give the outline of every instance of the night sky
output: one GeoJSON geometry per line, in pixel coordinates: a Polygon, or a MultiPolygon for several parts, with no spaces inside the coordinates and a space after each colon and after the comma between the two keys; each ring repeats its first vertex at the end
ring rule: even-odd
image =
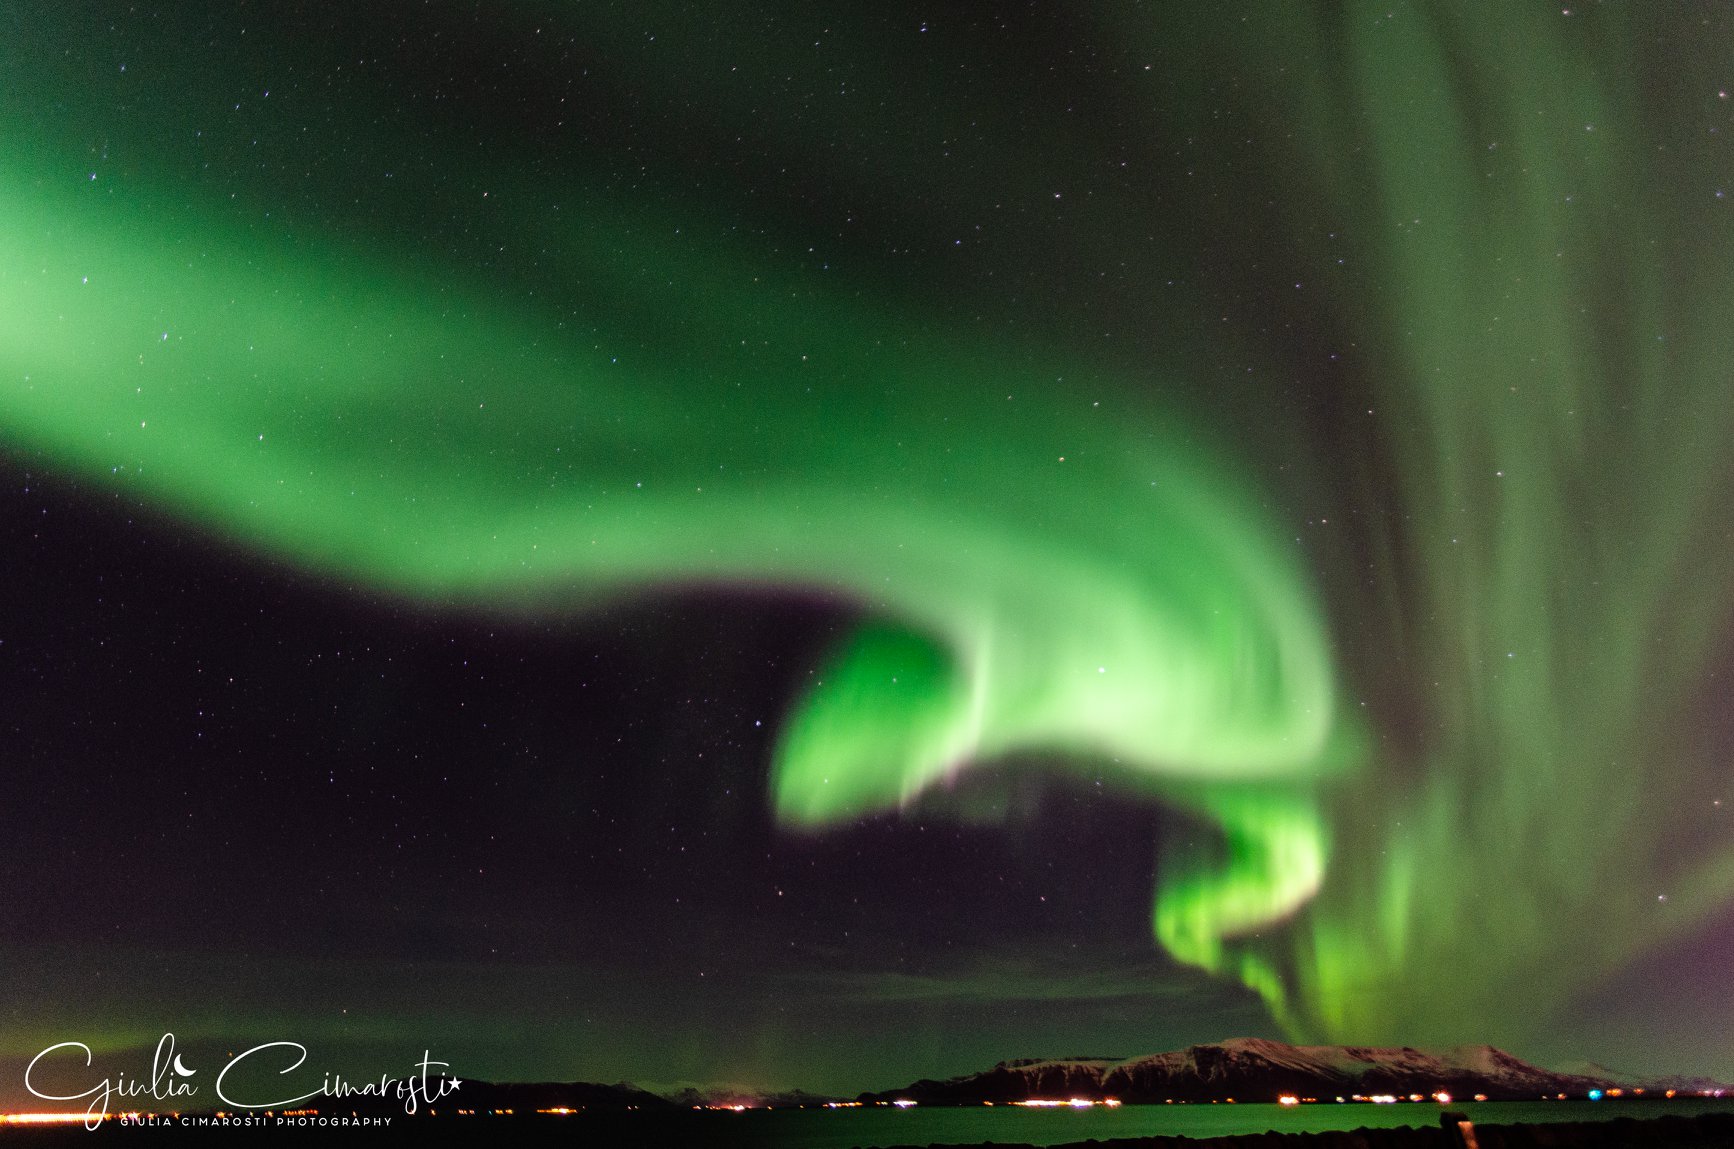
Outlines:
{"type": "Polygon", "coordinates": [[[1423,1046],[1490,1041],[1536,1059],[1734,1076],[1733,530],[1734,26],[1717,5],[1346,4],[560,4],[0,5],[0,1103],[19,1099],[22,1063],[58,1040],[125,1057],[171,1030],[194,1057],[287,1039],[346,1072],[405,1071],[428,1048],[462,1076],[859,1091],[1035,1055],[1136,1055],[1234,1035],[1423,1046]]]}

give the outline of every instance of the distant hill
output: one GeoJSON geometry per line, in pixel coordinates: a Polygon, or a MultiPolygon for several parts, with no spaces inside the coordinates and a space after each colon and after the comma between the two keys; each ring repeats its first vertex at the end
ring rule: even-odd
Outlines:
{"type": "Polygon", "coordinates": [[[927,1104],[1006,1103],[1031,1099],[1114,1098],[1127,1103],[1226,1100],[1269,1103],[1286,1094],[1323,1100],[1355,1096],[1449,1093],[1458,1100],[1481,1094],[1499,1100],[1532,1099],[1562,1093],[1579,1098],[1596,1089],[1620,1088],[1631,1084],[1606,1077],[1561,1073],[1535,1066],[1488,1045],[1468,1046],[1443,1051],[1345,1046],[1295,1046],[1263,1039],[1233,1039],[1169,1052],[1121,1060],[1099,1058],[1007,1061],[986,1071],[942,1081],[921,1080],[899,1090],[861,1094],[860,1101],[872,1102],[905,1099],[927,1104]]]}
{"type": "MultiPolygon", "coordinates": [[[[867,1103],[911,1100],[930,1105],[972,1105],[1030,1100],[1115,1099],[1129,1104],[1221,1100],[1272,1102],[1284,1094],[1324,1101],[1340,1097],[1448,1093],[1457,1101],[1480,1094],[1499,1101],[1556,1096],[1582,1097],[1594,1090],[1642,1088],[1655,1094],[1671,1088],[1691,1094],[1734,1093],[1734,1089],[1704,1078],[1644,1078],[1585,1063],[1565,1073],[1539,1067],[1485,1044],[1439,1051],[1347,1046],[1295,1046],[1263,1039],[1242,1038],[1134,1058],[1089,1057],[1006,1060],[987,1070],[943,1081],[921,1080],[900,1089],[858,1095],[867,1103]]],[[[643,1110],[674,1112],[712,1106],[788,1107],[822,1105],[833,1097],[794,1090],[772,1093],[739,1086],[716,1086],[659,1095],[625,1082],[609,1085],[579,1082],[499,1083],[465,1080],[459,1092],[437,1102],[435,1109],[616,1112],[643,1110]]],[[[399,1111],[401,1102],[359,1098],[341,1103],[345,1109],[399,1111]]]]}
{"type": "MultiPolygon", "coordinates": [[[[523,1113],[545,1110],[567,1109],[588,1111],[667,1110],[675,1108],[673,1102],[627,1083],[611,1085],[580,1082],[494,1083],[465,1079],[458,1091],[434,1103],[434,1109],[510,1110],[523,1113]]],[[[401,1102],[393,1105],[401,1112],[401,1102]]]]}
{"type": "Polygon", "coordinates": [[[1591,1062],[1580,1062],[1560,1066],[1561,1071],[1578,1075],[1621,1081],[1643,1089],[1647,1092],[1663,1093],[1670,1090],[1683,1094],[1720,1097],[1734,1095],[1734,1087],[1707,1077],[1675,1074],[1665,1075],[1641,1075],[1613,1069],[1591,1062]]]}
{"type": "Polygon", "coordinates": [[[818,1094],[799,1089],[771,1091],[745,1086],[716,1085],[703,1088],[689,1087],[663,1094],[673,1103],[685,1108],[731,1107],[737,1105],[744,1105],[751,1108],[778,1108],[819,1107],[831,1102],[844,1099],[828,1094],[818,1094]]]}

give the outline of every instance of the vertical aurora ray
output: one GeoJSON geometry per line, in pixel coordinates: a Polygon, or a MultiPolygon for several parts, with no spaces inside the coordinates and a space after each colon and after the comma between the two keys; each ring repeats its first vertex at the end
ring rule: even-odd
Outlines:
{"type": "Polygon", "coordinates": [[[1502,8],[1497,18],[1410,6],[1353,6],[1339,18],[1279,27],[1262,49],[1290,64],[1301,133],[1291,156],[1325,189],[1326,217],[1382,292],[1349,304],[1361,368],[1397,467],[1398,490],[1363,492],[1369,506],[1398,495],[1404,515],[1371,543],[1376,590],[1359,607],[1391,621],[1385,640],[1359,652],[1359,675],[1407,684],[1385,720],[1420,733],[1383,739],[1382,763],[1329,804],[1338,857],[1328,882],[1286,938],[1249,943],[1245,952],[1288,972],[1291,1029],[1320,1036],[1431,1041],[1531,1037],[1563,1003],[1656,943],[1702,921],[1734,892],[1734,850],[1705,832],[1724,767],[1699,730],[1734,599],[1727,507],[1734,414],[1734,244],[1726,211],[1728,103],[1715,30],[1654,23],[1635,9],[1502,8]]]}
{"type": "MultiPolygon", "coordinates": [[[[522,160],[487,171],[487,243],[535,253],[535,292],[405,235],[260,222],[192,197],[193,178],[143,159],[128,189],[85,180],[86,156],[33,119],[29,84],[5,85],[11,135],[0,146],[0,434],[8,444],[152,501],[200,527],[292,563],[432,603],[559,611],[688,583],[822,591],[857,605],[871,621],[840,647],[787,719],[773,770],[779,816],[812,827],[909,802],[975,764],[1020,757],[1105,760],[1217,831],[1212,849],[1166,849],[1152,928],[1174,957],[1251,985],[1292,1032],[1354,1040],[1481,1040],[1524,1033],[1572,993],[1728,902],[1734,854],[1696,839],[1682,810],[1718,767],[1689,729],[1730,611],[1729,462],[1734,247],[1715,190],[1733,177],[1718,128],[1734,134],[1709,55],[1678,28],[1657,39],[1618,13],[1499,8],[1498,19],[1353,4],[1289,7],[1257,24],[1156,30],[1139,11],[1112,25],[1118,41],[1258,75],[1284,204],[1250,190],[1304,262],[1348,250],[1363,279],[1309,318],[1352,337],[1351,367],[1396,478],[1381,488],[1298,426],[1284,433],[1369,514],[1361,538],[1317,546],[1330,612],[1292,538],[1293,492],[1259,489],[1253,460],[1145,380],[1073,358],[1073,343],[1028,350],[934,326],[897,295],[765,255],[696,195],[630,203],[600,173],[522,160]],[[1376,684],[1380,706],[1356,713],[1342,698],[1376,684]]],[[[1117,252],[1132,232],[1179,233],[1217,208],[1105,191],[1076,247],[1117,252]]],[[[1036,186],[1014,116],[990,119],[1008,181],[1036,186]]],[[[877,194],[890,201],[937,178],[893,147],[877,194]]],[[[1213,72],[1175,81],[1207,133],[1216,91],[1213,72]]],[[[393,141],[362,90],[345,120],[382,151],[393,141]]],[[[758,104],[720,89],[697,117],[744,116],[758,104]]],[[[424,192],[432,220],[458,201],[443,183],[424,192]]]]}

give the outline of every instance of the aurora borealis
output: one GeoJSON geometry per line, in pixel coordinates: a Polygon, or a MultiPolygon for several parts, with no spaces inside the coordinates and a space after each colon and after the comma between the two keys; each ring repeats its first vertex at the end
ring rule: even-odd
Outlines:
{"type": "Polygon", "coordinates": [[[1658,1037],[1684,1017],[1714,1019],[1734,885],[1727,776],[1734,330],[1732,27],[1716,8],[1286,4],[1244,15],[1197,5],[974,13],[765,5],[723,14],[524,1],[367,12],[0,8],[0,435],[15,493],[6,520],[28,600],[0,619],[19,758],[3,802],[60,829],[16,833],[0,870],[19,893],[0,940],[23,985],[5,1057],[76,1024],[131,1042],[179,1024],[197,1039],[297,1025],[360,1043],[483,1040],[520,1051],[493,1073],[623,1074],[673,1044],[679,1074],[909,1078],[1076,1042],[1141,1042],[1152,1011],[1184,1042],[1231,1023],[1338,1042],[1469,1043],[1734,1073],[1720,1036],[1658,1037]],[[255,903],[214,939],[164,920],[210,909],[199,875],[227,867],[225,904],[255,903]],[[1608,988],[1655,984],[1656,1029],[1611,1039],[1608,988]],[[299,861],[218,862],[216,840],[306,845],[299,861]],[[900,1025],[932,1026],[914,1066],[863,1065],[859,1049],[904,1048],[900,1025]],[[95,794],[127,802],[158,834],[129,837],[91,812],[95,794]],[[538,1023],[526,986],[610,1018],[538,1023]],[[407,846],[442,894],[401,895],[395,860],[407,846]],[[150,972],[192,960],[213,991],[189,997],[150,972]],[[127,896],[94,879],[115,870],[179,875],[127,896]],[[81,929],[120,899],[139,901],[131,928],[81,929]],[[730,1000],[691,997],[695,973],[724,979],[730,1000]],[[287,931],[268,906],[325,924],[287,931]]]}

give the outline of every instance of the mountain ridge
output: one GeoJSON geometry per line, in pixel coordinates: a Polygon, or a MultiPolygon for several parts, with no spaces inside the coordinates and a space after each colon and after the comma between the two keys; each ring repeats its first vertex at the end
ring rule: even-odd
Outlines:
{"type": "MultiPolygon", "coordinates": [[[[1605,1074],[1561,1072],[1533,1065],[1491,1045],[1464,1045],[1436,1051],[1409,1047],[1293,1045],[1262,1038],[1233,1038],[1168,1052],[1126,1058],[1022,1059],[1003,1061],[986,1070],[941,1081],[923,1079],[901,1089],[861,1093],[857,1099],[867,1104],[900,1100],[939,1105],[1002,1104],[1028,1100],[1111,1099],[1132,1104],[1194,1101],[1274,1102],[1284,1095],[1321,1100],[1447,1094],[1456,1099],[1515,1100],[1588,1096],[1594,1091],[1648,1091],[1648,1081],[1605,1074]]],[[[1691,1093],[1726,1088],[1711,1082],[1693,1080],[1691,1093]]]]}

